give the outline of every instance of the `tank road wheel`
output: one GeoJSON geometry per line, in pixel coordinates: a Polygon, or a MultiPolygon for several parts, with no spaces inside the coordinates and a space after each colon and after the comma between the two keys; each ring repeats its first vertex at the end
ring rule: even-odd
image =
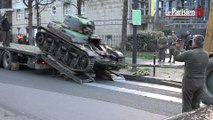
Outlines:
{"type": "Polygon", "coordinates": [[[62,60],[67,66],[69,63],[70,59],[70,55],[68,51],[67,51],[63,57],[62,56],[62,60]]]}
{"type": "Polygon", "coordinates": [[[70,67],[75,68],[76,68],[76,67],[78,63],[78,57],[77,53],[75,53],[74,51],[70,53],[70,61],[71,59],[70,63],[70,67]]]}
{"type": "Polygon", "coordinates": [[[58,48],[56,53],[55,56],[59,61],[64,55],[67,51],[67,48],[63,46],[60,45],[58,48]]]}
{"type": "Polygon", "coordinates": [[[41,33],[37,33],[36,37],[36,41],[37,45],[42,46],[42,45],[44,42],[44,41],[46,38],[45,34],[41,33]]]}
{"type": "Polygon", "coordinates": [[[204,83],[204,87],[202,99],[202,102],[208,105],[213,104],[213,59],[212,57],[209,61],[209,62],[206,73],[206,78],[204,83]]]}
{"type": "Polygon", "coordinates": [[[55,41],[54,40],[51,44],[49,49],[48,52],[49,53],[54,55],[56,52],[58,47],[55,41]]]}
{"type": "Polygon", "coordinates": [[[44,41],[43,46],[44,50],[47,52],[48,52],[51,46],[52,42],[53,42],[55,41],[51,38],[49,37],[44,41]]]}
{"type": "Polygon", "coordinates": [[[88,64],[88,57],[87,57],[83,55],[81,56],[79,56],[78,63],[78,68],[82,70],[86,68],[88,64]]]}

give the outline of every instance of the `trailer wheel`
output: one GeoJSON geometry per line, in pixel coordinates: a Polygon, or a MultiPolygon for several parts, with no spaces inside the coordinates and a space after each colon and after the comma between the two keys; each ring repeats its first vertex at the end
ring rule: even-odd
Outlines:
{"type": "Polygon", "coordinates": [[[207,67],[206,76],[206,78],[204,84],[203,96],[202,97],[202,102],[207,105],[212,105],[213,103],[213,59],[212,57],[209,61],[209,63],[207,67]]]}
{"type": "Polygon", "coordinates": [[[11,70],[12,57],[10,52],[9,51],[5,51],[3,54],[2,59],[2,63],[4,68],[9,70],[10,68],[11,70]]]}
{"type": "Polygon", "coordinates": [[[0,67],[3,67],[2,61],[3,53],[1,50],[0,55],[0,67]]]}
{"type": "Polygon", "coordinates": [[[12,54],[8,51],[4,51],[2,58],[2,63],[4,68],[10,70],[18,70],[19,69],[18,56],[16,54],[12,54]]]}

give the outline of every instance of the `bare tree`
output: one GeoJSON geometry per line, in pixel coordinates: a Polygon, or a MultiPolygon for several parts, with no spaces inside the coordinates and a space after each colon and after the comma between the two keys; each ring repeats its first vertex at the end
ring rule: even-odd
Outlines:
{"type": "Polygon", "coordinates": [[[128,0],[123,0],[123,9],[122,24],[122,40],[121,44],[122,48],[121,48],[124,55],[126,54],[126,50],[127,36],[127,25],[128,15],[127,17],[128,13],[128,0]]]}
{"type": "Polygon", "coordinates": [[[40,14],[43,10],[43,8],[40,12],[39,10],[39,6],[45,6],[43,7],[44,9],[47,5],[51,4],[57,0],[46,0],[48,1],[42,0],[23,0],[23,2],[28,9],[29,12],[28,17],[28,29],[27,27],[28,32],[28,36],[29,44],[31,45],[35,44],[33,42],[33,37],[32,24],[33,20],[32,22],[33,13],[33,11],[32,13],[34,7],[36,7],[37,11],[37,26],[41,25],[40,24],[40,14]]]}

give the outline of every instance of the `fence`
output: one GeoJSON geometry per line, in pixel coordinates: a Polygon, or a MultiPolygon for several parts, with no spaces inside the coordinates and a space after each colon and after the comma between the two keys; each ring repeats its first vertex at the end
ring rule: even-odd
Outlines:
{"type": "Polygon", "coordinates": [[[132,67],[133,69],[139,67],[149,67],[153,69],[152,71],[152,73],[153,71],[152,76],[156,76],[156,68],[166,68],[179,69],[183,67],[185,65],[178,65],[176,66],[172,65],[158,64],[157,64],[156,60],[156,56],[154,55],[153,59],[153,63],[151,64],[125,64],[126,67],[132,67]]]}
{"type": "Polygon", "coordinates": [[[122,39],[121,35],[100,35],[100,36],[106,43],[108,45],[114,48],[116,48],[120,47],[120,46],[122,39]]]}

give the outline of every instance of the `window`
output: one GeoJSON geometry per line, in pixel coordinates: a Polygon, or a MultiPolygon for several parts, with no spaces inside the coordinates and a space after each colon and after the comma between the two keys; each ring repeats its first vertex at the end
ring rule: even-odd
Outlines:
{"type": "Polygon", "coordinates": [[[52,14],[55,15],[56,13],[56,6],[52,6],[52,14]]]}
{"type": "Polygon", "coordinates": [[[72,14],[71,13],[71,7],[70,3],[65,3],[64,6],[64,16],[72,14]]]}
{"type": "Polygon", "coordinates": [[[16,12],[16,19],[19,20],[21,19],[21,10],[19,8],[16,12]]]}
{"type": "Polygon", "coordinates": [[[36,20],[37,18],[37,8],[35,7],[33,11],[33,15],[36,20]]]}
{"type": "Polygon", "coordinates": [[[141,14],[142,15],[144,15],[144,11],[142,9],[141,14]]]}
{"type": "Polygon", "coordinates": [[[188,28],[192,28],[193,27],[191,23],[190,25],[189,23],[188,28]]]}
{"type": "Polygon", "coordinates": [[[182,28],[186,28],[186,25],[184,24],[183,23],[182,28]]]}
{"type": "Polygon", "coordinates": [[[20,28],[18,26],[17,30],[17,34],[21,33],[20,32],[20,28]]]}
{"type": "Polygon", "coordinates": [[[81,9],[81,14],[85,14],[86,10],[85,2],[83,1],[82,0],[81,9]]]}
{"type": "Polygon", "coordinates": [[[26,7],[25,9],[25,19],[28,19],[29,17],[29,11],[26,7]]]}

